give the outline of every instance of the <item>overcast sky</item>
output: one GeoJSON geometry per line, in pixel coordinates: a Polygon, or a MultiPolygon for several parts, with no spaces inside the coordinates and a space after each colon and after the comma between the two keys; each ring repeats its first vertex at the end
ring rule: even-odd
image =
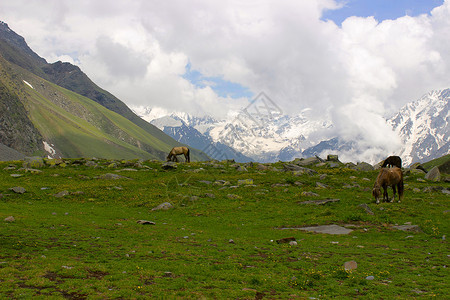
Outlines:
{"type": "Polygon", "coordinates": [[[432,90],[450,87],[450,0],[350,0],[346,1],[324,0],[240,1],[174,0],[162,1],[140,0],[15,0],[0,2],[0,18],[25,39],[32,49],[50,62],[60,60],[75,63],[98,85],[113,93],[130,106],[142,105],[198,114],[208,114],[218,117],[224,116],[231,110],[245,107],[252,98],[263,91],[286,113],[295,114],[308,107],[319,113],[329,112],[341,133],[355,135],[354,128],[383,126],[383,117],[390,116],[405,104],[432,90]]]}

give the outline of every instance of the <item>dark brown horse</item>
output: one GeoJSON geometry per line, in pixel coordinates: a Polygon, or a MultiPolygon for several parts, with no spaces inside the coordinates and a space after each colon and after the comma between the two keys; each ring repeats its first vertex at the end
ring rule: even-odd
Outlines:
{"type": "Polygon", "coordinates": [[[383,201],[389,201],[387,190],[388,186],[392,186],[393,192],[393,197],[391,201],[392,202],[394,201],[396,192],[396,188],[398,189],[399,199],[399,203],[403,198],[404,187],[403,182],[403,173],[401,169],[397,167],[391,168],[382,168],[379,173],[376,179],[373,189],[372,193],[376,200],[377,205],[379,202],[379,198],[381,194],[381,186],[384,190],[383,197],[383,201]]]}
{"type": "Polygon", "coordinates": [[[381,167],[384,168],[387,166],[393,167],[395,166],[399,168],[403,167],[402,166],[402,161],[400,157],[398,156],[389,156],[383,163],[381,167]]]}
{"type": "Polygon", "coordinates": [[[176,147],[172,148],[172,149],[167,157],[167,161],[173,161],[178,162],[177,155],[184,155],[186,162],[190,162],[190,152],[189,148],[183,146],[181,147],[176,147]]]}

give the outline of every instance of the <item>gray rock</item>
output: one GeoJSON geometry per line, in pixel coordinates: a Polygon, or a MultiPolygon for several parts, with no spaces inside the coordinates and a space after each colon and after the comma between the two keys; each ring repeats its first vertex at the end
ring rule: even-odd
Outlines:
{"type": "Polygon", "coordinates": [[[316,164],[321,162],[321,160],[319,158],[315,157],[308,157],[310,158],[302,159],[297,159],[293,161],[293,163],[299,166],[308,166],[316,164]]]}
{"type": "Polygon", "coordinates": [[[409,225],[396,225],[392,227],[394,228],[402,231],[415,232],[420,232],[422,231],[418,225],[413,225],[407,224],[409,225]]]}
{"type": "Polygon", "coordinates": [[[156,223],[151,221],[145,220],[138,220],[137,222],[138,224],[147,225],[156,225],[156,223]]]}
{"type": "Polygon", "coordinates": [[[45,166],[44,161],[42,157],[25,157],[23,164],[23,167],[26,168],[41,168],[45,166]]]}
{"type": "Polygon", "coordinates": [[[253,185],[253,179],[244,179],[242,180],[238,180],[238,185],[253,185]]]}
{"type": "Polygon", "coordinates": [[[167,210],[173,208],[173,205],[172,204],[168,202],[165,202],[161,204],[156,207],[153,208],[152,211],[163,210],[167,210]]]}
{"type": "Polygon", "coordinates": [[[98,165],[96,162],[92,161],[87,161],[85,164],[85,166],[90,167],[97,167],[98,165]]]}
{"type": "Polygon", "coordinates": [[[425,175],[425,179],[427,180],[434,181],[439,181],[441,180],[441,176],[438,166],[434,167],[425,175]]]}
{"type": "Polygon", "coordinates": [[[296,241],[296,238],[294,237],[289,237],[287,238],[283,238],[276,241],[279,244],[289,243],[293,241],[296,241]]]}
{"type": "Polygon", "coordinates": [[[344,269],[347,270],[352,270],[357,269],[357,262],[355,261],[348,261],[344,263],[344,269]]]}
{"type": "Polygon", "coordinates": [[[358,163],[354,168],[357,170],[362,171],[370,171],[374,170],[374,167],[368,163],[364,162],[362,162],[358,163]]]}
{"type": "Polygon", "coordinates": [[[297,228],[300,230],[311,232],[328,234],[337,235],[350,234],[353,230],[343,227],[336,225],[324,225],[322,226],[317,226],[309,227],[297,228]]]}
{"type": "Polygon", "coordinates": [[[129,179],[129,178],[116,174],[111,173],[108,173],[101,175],[97,178],[100,179],[112,180],[125,179],[129,179]]]}
{"type": "Polygon", "coordinates": [[[310,196],[317,197],[320,195],[318,194],[313,192],[307,191],[305,191],[300,194],[303,196],[310,196]]]}
{"type": "Polygon", "coordinates": [[[15,222],[15,218],[13,216],[9,216],[5,218],[4,221],[7,222],[15,222]]]}
{"type": "Polygon", "coordinates": [[[177,165],[176,162],[166,162],[162,164],[162,168],[165,170],[170,170],[177,169],[177,165]]]}
{"type": "Polygon", "coordinates": [[[316,182],[316,187],[321,188],[328,189],[331,187],[327,185],[319,182],[316,182]]]}
{"type": "Polygon", "coordinates": [[[65,191],[62,191],[56,194],[54,194],[54,197],[61,198],[70,194],[69,193],[67,190],[63,190],[65,191]]]}
{"type": "Polygon", "coordinates": [[[322,200],[312,200],[300,202],[299,204],[309,204],[322,205],[327,203],[331,203],[338,202],[341,200],[339,199],[324,199],[322,200]]]}
{"type": "Polygon", "coordinates": [[[370,208],[367,204],[364,203],[357,206],[363,208],[366,212],[367,213],[370,215],[374,215],[373,211],[370,208]]]}
{"type": "Polygon", "coordinates": [[[236,167],[236,170],[239,172],[247,172],[248,171],[246,167],[242,166],[240,166],[240,165],[236,167]]]}
{"type": "Polygon", "coordinates": [[[371,276],[367,276],[366,279],[367,280],[374,280],[374,276],[370,275],[371,276]]]}
{"type": "Polygon", "coordinates": [[[326,159],[327,161],[340,162],[338,158],[338,155],[334,155],[330,154],[328,156],[327,154],[327,159],[326,159]]]}
{"type": "Polygon", "coordinates": [[[18,187],[13,187],[11,190],[14,192],[18,194],[24,194],[26,191],[26,189],[22,187],[16,186],[18,187]]]}

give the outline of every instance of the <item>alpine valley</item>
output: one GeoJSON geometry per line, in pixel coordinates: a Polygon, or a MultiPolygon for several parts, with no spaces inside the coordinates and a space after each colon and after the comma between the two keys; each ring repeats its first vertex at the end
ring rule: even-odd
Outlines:
{"type": "MultiPolygon", "coordinates": [[[[53,157],[94,157],[116,159],[164,159],[171,148],[181,144],[152,125],[140,118],[120,100],[91,81],[78,67],[68,63],[58,62],[51,64],[32,51],[23,38],[10,29],[6,23],[0,21],[0,148],[1,160],[17,159],[25,155],[37,155],[53,157]]],[[[199,150],[193,149],[191,157],[196,160],[204,160],[209,158],[199,150]]]]}
{"type": "MultiPolygon", "coordinates": [[[[324,118],[318,118],[314,116],[307,110],[298,115],[292,117],[281,113],[276,107],[268,107],[267,102],[256,97],[256,102],[244,109],[231,120],[216,120],[211,117],[194,117],[185,113],[173,113],[169,115],[158,115],[149,107],[132,107],[134,111],[144,119],[150,122],[175,139],[181,142],[203,150],[211,157],[220,160],[226,158],[241,162],[254,161],[264,162],[289,161],[299,157],[324,156],[333,153],[339,154],[351,151],[358,153],[358,144],[354,141],[344,141],[341,137],[323,138],[323,133],[333,128],[332,122],[324,118]],[[251,112],[252,107],[266,108],[264,114],[260,108],[257,114],[251,112]]],[[[386,121],[397,135],[401,145],[397,152],[388,154],[401,156],[405,166],[415,162],[430,160],[450,153],[450,142],[449,111],[450,89],[429,92],[419,99],[406,105],[386,121]]],[[[371,161],[375,164],[386,157],[380,156],[378,161],[371,161]]]]}

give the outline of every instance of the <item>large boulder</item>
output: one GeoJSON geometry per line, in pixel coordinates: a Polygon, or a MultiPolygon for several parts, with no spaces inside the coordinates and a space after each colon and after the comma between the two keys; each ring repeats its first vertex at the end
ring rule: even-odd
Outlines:
{"type": "Polygon", "coordinates": [[[425,175],[425,179],[432,181],[440,181],[441,179],[441,175],[438,167],[436,166],[435,166],[425,175]]]}
{"type": "Polygon", "coordinates": [[[44,161],[42,157],[38,157],[37,156],[33,157],[25,157],[23,164],[23,167],[26,168],[41,168],[45,166],[44,161]]]}
{"type": "Polygon", "coordinates": [[[355,167],[356,170],[363,171],[370,171],[374,170],[374,167],[368,163],[364,162],[359,162],[355,167]]]}

